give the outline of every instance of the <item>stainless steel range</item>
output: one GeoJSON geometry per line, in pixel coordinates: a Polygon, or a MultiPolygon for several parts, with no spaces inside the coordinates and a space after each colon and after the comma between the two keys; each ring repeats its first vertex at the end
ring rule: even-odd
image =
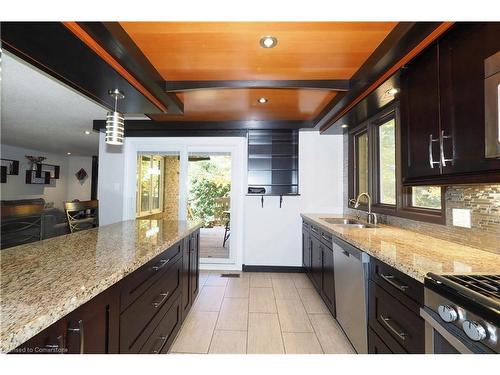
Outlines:
{"type": "Polygon", "coordinates": [[[426,353],[500,353],[500,275],[437,275],[429,272],[424,282],[425,287],[424,302],[424,307],[420,309],[420,314],[426,322],[425,334],[426,346],[426,353]]]}

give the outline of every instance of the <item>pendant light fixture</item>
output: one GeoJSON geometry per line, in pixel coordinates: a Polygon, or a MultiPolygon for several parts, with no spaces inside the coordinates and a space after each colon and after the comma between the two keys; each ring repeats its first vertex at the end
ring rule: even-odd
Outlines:
{"type": "Polygon", "coordinates": [[[106,124],[105,143],[112,145],[123,145],[124,131],[124,115],[117,111],[117,104],[118,100],[125,98],[124,94],[118,89],[110,90],[109,89],[108,93],[115,101],[114,110],[107,113],[106,120],[106,124]]]}

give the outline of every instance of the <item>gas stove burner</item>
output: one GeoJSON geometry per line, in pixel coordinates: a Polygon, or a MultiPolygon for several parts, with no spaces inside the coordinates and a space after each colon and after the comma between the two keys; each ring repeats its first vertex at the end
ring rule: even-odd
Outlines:
{"type": "Polygon", "coordinates": [[[500,314],[500,275],[437,275],[429,272],[428,278],[434,281],[439,285],[443,285],[445,289],[459,294],[485,307],[497,310],[500,314]]]}
{"type": "Polygon", "coordinates": [[[457,342],[456,348],[460,348],[460,352],[487,353],[500,353],[500,275],[440,275],[429,273],[425,279],[424,306],[421,310],[421,314],[429,325],[433,326],[433,329],[448,336],[448,341],[457,342]]]}

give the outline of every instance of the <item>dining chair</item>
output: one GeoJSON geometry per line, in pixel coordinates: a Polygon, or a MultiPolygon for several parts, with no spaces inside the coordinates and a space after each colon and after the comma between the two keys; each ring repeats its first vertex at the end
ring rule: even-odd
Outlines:
{"type": "Polygon", "coordinates": [[[69,228],[71,233],[77,232],[83,230],[92,228],[98,226],[98,200],[87,200],[89,201],[65,202],[65,208],[66,216],[69,228]]]}

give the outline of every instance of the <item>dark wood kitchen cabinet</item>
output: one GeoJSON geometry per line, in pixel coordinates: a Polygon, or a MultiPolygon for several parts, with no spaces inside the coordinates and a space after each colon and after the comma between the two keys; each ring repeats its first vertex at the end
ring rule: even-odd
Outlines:
{"type": "Polygon", "coordinates": [[[319,228],[312,224],[310,225],[311,245],[311,262],[310,277],[313,284],[319,292],[322,286],[321,282],[322,280],[322,255],[321,242],[319,238],[319,228]]]}
{"type": "Polygon", "coordinates": [[[183,284],[181,302],[183,317],[186,317],[199,291],[199,230],[184,239],[183,250],[182,279],[182,286],[183,284]]]}
{"type": "Polygon", "coordinates": [[[401,140],[403,184],[412,185],[491,182],[500,182],[500,159],[485,159],[485,139],[484,60],[500,50],[500,23],[458,23],[438,41],[429,47],[403,69],[401,73],[401,93],[400,97],[401,121],[401,140]]]}
{"type": "MultiPolygon", "coordinates": [[[[322,230],[313,224],[305,223],[309,229],[309,233],[305,235],[309,237],[308,243],[303,241],[303,264],[308,260],[304,258],[310,254],[310,269],[306,267],[306,271],[314,286],[333,315],[335,316],[335,292],[334,275],[332,241],[332,236],[328,233],[322,230]],[[309,244],[311,250],[304,249],[309,244]]],[[[306,231],[303,224],[303,237],[306,231]]]]}
{"type": "Polygon", "coordinates": [[[83,305],[50,326],[34,337],[15,349],[12,353],[55,354],[102,354],[119,352],[118,340],[119,322],[119,293],[114,289],[109,289],[95,297],[83,305]]]}
{"type": "Polygon", "coordinates": [[[369,296],[368,319],[369,324],[368,337],[370,354],[383,353],[416,354],[425,354],[425,324],[419,313],[420,308],[423,304],[423,295],[424,289],[423,284],[400,272],[375,258],[371,258],[370,265],[369,296]]]}
{"type": "Polygon", "coordinates": [[[199,285],[199,229],[170,247],[118,282],[72,312],[62,318],[17,348],[11,353],[77,353],[88,354],[121,353],[166,353],[171,345],[189,309],[198,293],[199,285]]]}
{"type": "Polygon", "coordinates": [[[302,227],[302,263],[306,273],[309,273],[311,268],[311,245],[310,226],[307,222],[303,222],[302,227]]]}

